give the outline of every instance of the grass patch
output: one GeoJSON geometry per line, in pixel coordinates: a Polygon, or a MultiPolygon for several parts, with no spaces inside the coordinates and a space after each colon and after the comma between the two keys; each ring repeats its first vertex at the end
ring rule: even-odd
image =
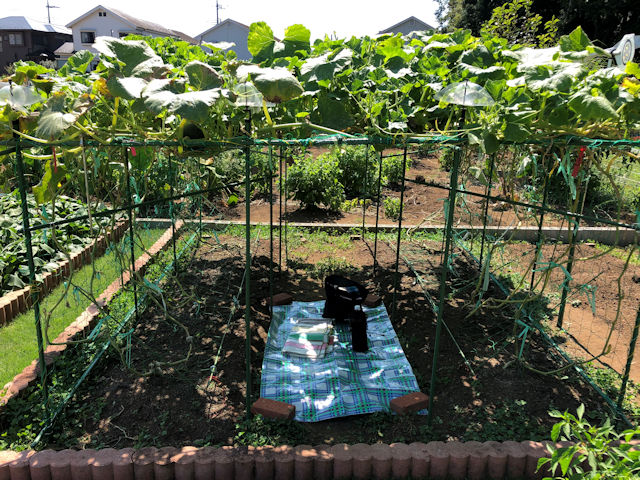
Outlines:
{"type": "MultiPolygon", "coordinates": [[[[38,348],[34,328],[35,320],[34,311],[30,310],[18,316],[8,325],[0,329],[0,356],[3,360],[0,364],[0,386],[4,385],[37,357],[38,348]]],[[[69,289],[66,297],[55,307],[64,294],[65,286],[62,282],[40,303],[42,312],[54,311],[50,318],[49,333],[49,338],[51,342],[91,304],[90,300],[78,293],[73,293],[73,287],[69,289]]],[[[93,275],[93,292],[97,296],[119,277],[121,270],[114,251],[110,251],[95,261],[94,266],[88,264],[73,274],[73,283],[88,288],[93,275]]],[[[146,249],[150,247],[163,233],[163,229],[138,230],[137,235],[135,253],[136,258],[146,249]]],[[[131,258],[126,254],[130,251],[127,235],[117,244],[124,252],[124,258],[131,258]]]]}

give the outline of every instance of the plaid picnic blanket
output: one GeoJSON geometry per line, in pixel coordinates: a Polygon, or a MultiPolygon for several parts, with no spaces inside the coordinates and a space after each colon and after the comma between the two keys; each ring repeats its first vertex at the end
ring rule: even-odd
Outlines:
{"type": "Polygon", "coordinates": [[[295,419],[299,421],[314,422],[338,417],[382,411],[389,411],[389,404],[392,399],[419,390],[415,376],[405,356],[384,305],[374,308],[364,308],[368,321],[369,353],[352,352],[349,326],[336,326],[337,341],[332,352],[320,359],[310,359],[283,353],[283,347],[298,319],[321,317],[325,301],[311,302],[295,302],[291,305],[274,307],[263,360],[260,393],[261,397],[281,401],[295,405],[296,409],[295,419]]]}

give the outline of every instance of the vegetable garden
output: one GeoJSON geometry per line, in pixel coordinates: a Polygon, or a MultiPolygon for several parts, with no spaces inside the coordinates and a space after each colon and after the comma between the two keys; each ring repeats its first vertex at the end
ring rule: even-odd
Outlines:
{"type": "MultiPolygon", "coordinates": [[[[40,368],[40,383],[0,409],[1,445],[140,445],[160,442],[201,443],[351,440],[354,429],[371,438],[539,438],[551,427],[546,412],[553,406],[569,410],[585,402],[593,416],[613,415],[623,424],[637,421],[634,351],[640,325],[637,186],[628,178],[637,169],[640,110],[640,66],[604,67],[608,54],[592,44],[579,27],[552,49],[508,47],[505,40],[455,32],[309,41],[309,31],[299,24],[288,28],[281,43],[265,23],[252,24],[248,41],[253,63],[238,62],[224,45],[206,45],[208,50],[171,40],[135,37],[96,39],[98,54],[77,52],[59,72],[33,64],[19,64],[0,92],[0,185],[8,193],[2,196],[2,293],[29,285],[40,368]],[[267,299],[279,291],[291,291],[297,300],[320,299],[322,277],[337,272],[350,275],[382,297],[421,387],[430,396],[429,415],[418,421],[384,415],[308,426],[260,424],[260,420],[233,426],[257,397],[261,358],[271,314],[267,299]],[[98,322],[81,338],[67,339],[65,355],[52,364],[44,353],[64,327],[53,321],[80,299],[99,308],[98,322]],[[71,267],[52,303],[42,290],[43,277],[99,237],[112,239],[105,252],[94,251],[84,276],[71,267]],[[340,235],[290,225],[297,216],[335,220],[343,210],[358,220],[340,235]],[[159,225],[169,228],[172,238],[167,252],[150,251],[159,225]],[[103,275],[123,287],[107,305],[101,299],[103,275]],[[155,425],[136,425],[136,414],[156,400],[155,425]],[[194,437],[176,427],[170,417],[178,409],[188,417],[194,437]],[[125,239],[118,242],[112,233],[123,220],[129,222],[125,239]],[[113,271],[96,263],[104,252],[113,271]],[[142,251],[152,263],[140,272],[142,251]],[[259,203],[261,226],[251,225],[259,203]],[[379,219],[395,219],[393,229],[379,219]]],[[[28,365],[16,362],[14,375],[28,365]]]]}

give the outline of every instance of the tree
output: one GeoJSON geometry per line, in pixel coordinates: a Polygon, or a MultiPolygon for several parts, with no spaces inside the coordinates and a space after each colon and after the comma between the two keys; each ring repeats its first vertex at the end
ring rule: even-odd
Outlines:
{"type": "MultiPolygon", "coordinates": [[[[558,35],[567,34],[580,25],[587,35],[602,47],[610,47],[620,40],[624,34],[631,33],[640,34],[640,4],[635,0],[568,0],[561,2],[554,0],[532,0],[531,13],[541,15],[543,23],[551,20],[554,15],[558,18],[558,35]]],[[[448,30],[459,28],[469,28],[475,35],[479,34],[484,23],[490,19],[494,9],[505,4],[507,0],[438,0],[439,6],[437,13],[439,22],[448,30]]]]}
{"type": "Polygon", "coordinates": [[[503,5],[496,7],[493,11],[490,19],[482,25],[481,33],[491,36],[497,36],[507,39],[510,45],[517,44],[533,47],[545,47],[554,45],[557,41],[558,20],[555,16],[543,24],[542,16],[531,12],[532,0],[513,0],[503,5]]]}

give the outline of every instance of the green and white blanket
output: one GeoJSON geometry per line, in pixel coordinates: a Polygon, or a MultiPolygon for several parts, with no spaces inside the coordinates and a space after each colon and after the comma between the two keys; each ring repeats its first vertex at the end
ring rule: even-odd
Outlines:
{"type": "Polygon", "coordinates": [[[263,360],[260,393],[261,397],[285,402],[296,406],[296,421],[315,422],[338,417],[382,411],[389,411],[389,404],[392,399],[419,390],[416,379],[401,347],[384,305],[374,308],[364,308],[368,322],[369,353],[354,353],[351,347],[351,334],[348,326],[336,326],[335,333],[338,338],[332,351],[322,358],[313,359],[287,354],[283,348],[292,331],[301,319],[321,317],[325,301],[311,302],[295,302],[291,305],[273,307],[273,318],[269,332],[263,360]]]}

